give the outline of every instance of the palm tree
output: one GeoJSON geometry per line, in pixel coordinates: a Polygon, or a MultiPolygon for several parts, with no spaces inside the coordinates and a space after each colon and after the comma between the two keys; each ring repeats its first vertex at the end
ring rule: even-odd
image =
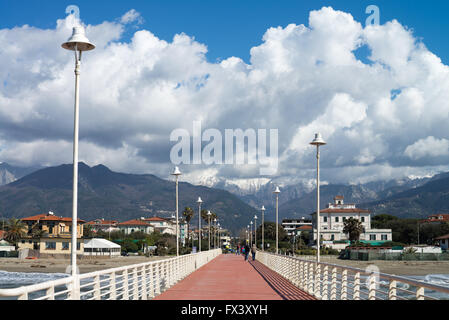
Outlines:
{"type": "Polygon", "coordinates": [[[185,207],[184,212],[183,210],[183,215],[187,223],[187,227],[186,234],[189,239],[189,231],[188,233],[189,228],[189,224],[191,220],[194,216],[194,211],[193,209],[189,207],[185,207]]]}
{"type": "Polygon", "coordinates": [[[6,228],[6,234],[5,238],[7,242],[13,243],[17,248],[17,242],[22,238],[25,236],[27,227],[26,226],[21,220],[13,218],[12,218],[8,220],[5,230],[6,228]]]}
{"type": "Polygon", "coordinates": [[[350,218],[345,221],[344,220],[344,225],[343,232],[348,235],[350,241],[358,241],[360,237],[360,234],[363,233],[364,229],[362,224],[358,219],[350,218]]]}

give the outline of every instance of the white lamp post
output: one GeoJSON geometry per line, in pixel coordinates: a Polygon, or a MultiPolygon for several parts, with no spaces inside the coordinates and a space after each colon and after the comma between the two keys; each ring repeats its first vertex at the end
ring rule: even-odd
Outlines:
{"type": "Polygon", "coordinates": [[[263,205],[261,209],[262,213],[262,251],[264,251],[264,214],[265,208],[263,205]]]}
{"type": "Polygon", "coordinates": [[[214,223],[213,241],[214,249],[216,248],[216,241],[217,225],[217,220],[215,217],[213,221],[214,223]]]}
{"type": "Polygon", "coordinates": [[[198,235],[199,243],[199,252],[201,252],[201,242],[202,238],[201,225],[201,205],[203,201],[202,200],[200,196],[197,201],[199,208],[199,231],[198,235]]]}
{"type": "MultiPolygon", "coordinates": [[[[74,278],[74,285],[77,285],[75,280],[77,265],[76,257],[77,247],[77,213],[78,191],[78,149],[79,127],[79,86],[80,72],[82,52],[92,50],[96,47],[89,41],[85,35],[83,27],[79,26],[73,28],[72,36],[68,40],[68,41],[62,44],[62,48],[72,51],[74,51],[75,57],[75,90],[74,123],[73,161],[73,188],[72,211],[72,232],[71,263],[71,273],[74,278]]],[[[79,293],[78,287],[73,291],[79,293]]],[[[80,299],[77,295],[74,299],[80,299]]]]}
{"type": "Polygon", "coordinates": [[[179,223],[178,219],[179,219],[178,200],[178,183],[179,177],[181,174],[181,173],[178,167],[175,167],[174,171],[173,171],[172,175],[175,176],[176,186],[176,248],[177,256],[179,256],[179,223]]]}
{"type": "Polygon", "coordinates": [[[254,218],[255,219],[254,222],[255,226],[254,224],[254,231],[255,237],[254,235],[255,240],[255,244],[257,249],[257,231],[256,233],[257,225],[257,215],[255,215],[254,218]]]}
{"type": "Polygon", "coordinates": [[[276,187],[275,191],[273,192],[276,196],[276,250],[276,254],[278,254],[278,201],[279,195],[281,191],[280,191],[279,187],[276,187]]]}
{"type": "Polygon", "coordinates": [[[211,247],[210,237],[211,239],[211,231],[210,222],[211,214],[210,210],[207,212],[208,220],[209,234],[208,239],[209,251],[211,247]]]}
{"type": "Polygon", "coordinates": [[[325,145],[326,145],[326,143],[322,138],[320,133],[316,133],[318,134],[315,134],[315,139],[309,144],[314,145],[317,147],[317,152],[316,156],[317,160],[317,210],[316,214],[317,228],[317,255],[316,260],[319,264],[320,260],[320,183],[319,162],[320,156],[319,147],[325,145]]]}
{"type": "Polygon", "coordinates": [[[250,230],[250,236],[251,234],[250,241],[250,245],[252,248],[253,238],[253,231],[252,233],[253,229],[253,221],[251,221],[250,224],[251,225],[250,230]]]}
{"type": "Polygon", "coordinates": [[[220,223],[217,224],[217,228],[218,238],[217,236],[218,244],[218,248],[221,248],[221,240],[220,227],[220,223]]]}

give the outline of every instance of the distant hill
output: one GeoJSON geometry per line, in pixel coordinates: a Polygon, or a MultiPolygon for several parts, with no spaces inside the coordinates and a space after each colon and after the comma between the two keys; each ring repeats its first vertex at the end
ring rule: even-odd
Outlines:
{"type": "Polygon", "coordinates": [[[449,174],[443,174],[435,177],[425,184],[421,186],[401,192],[395,194],[391,196],[378,201],[371,202],[363,204],[364,207],[371,210],[377,214],[385,213],[401,217],[407,217],[424,218],[431,214],[440,213],[449,213],[449,174]]]}
{"type": "MultiPolygon", "coordinates": [[[[156,215],[163,216],[169,216],[175,212],[175,182],[161,179],[153,175],[145,174],[139,175],[113,172],[103,165],[90,167],[83,163],[79,163],[79,193],[78,214],[81,219],[88,220],[99,218],[125,220],[156,215]]],[[[62,165],[39,170],[7,185],[0,187],[0,209],[3,216],[20,218],[50,211],[62,216],[71,216],[72,200],[72,165],[62,165]]],[[[188,183],[179,182],[179,213],[181,218],[184,207],[189,206],[195,210],[194,225],[198,221],[196,200],[200,195],[204,202],[202,208],[216,212],[220,219],[220,224],[234,232],[247,225],[256,210],[245,203],[236,196],[226,191],[200,186],[194,186],[188,183]]]]}
{"type": "Polygon", "coordinates": [[[29,174],[40,169],[39,167],[19,167],[11,165],[7,163],[0,163],[0,186],[8,184],[17,180],[28,174],[29,174]]]}

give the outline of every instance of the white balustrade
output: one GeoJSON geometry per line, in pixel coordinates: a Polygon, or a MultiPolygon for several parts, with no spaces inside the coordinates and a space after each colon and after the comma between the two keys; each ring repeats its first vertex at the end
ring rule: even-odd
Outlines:
{"type": "Polygon", "coordinates": [[[292,256],[280,255],[259,251],[256,254],[256,259],[270,269],[287,279],[293,284],[318,299],[329,300],[430,300],[449,299],[449,288],[420,281],[404,277],[381,273],[374,273],[360,269],[344,266],[307,260],[292,256]]]}
{"type": "Polygon", "coordinates": [[[133,265],[109,269],[74,276],[69,276],[60,279],[12,289],[0,289],[0,298],[15,298],[19,300],[73,300],[77,299],[86,300],[146,300],[154,298],[205,264],[211,261],[221,254],[221,248],[198,253],[133,265]]]}

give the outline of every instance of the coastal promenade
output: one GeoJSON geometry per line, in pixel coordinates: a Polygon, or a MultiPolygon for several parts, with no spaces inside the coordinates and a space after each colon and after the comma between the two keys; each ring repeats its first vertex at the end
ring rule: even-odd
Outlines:
{"type": "Polygon", "coordinates": [[[244,261],[244,257],[231,254],[223,254],[202,267],[160,295],[155,298],[155,300],[316,300],[316,298],[306,293],[278,274],[269,269],[258,261],[244,261]]]}

